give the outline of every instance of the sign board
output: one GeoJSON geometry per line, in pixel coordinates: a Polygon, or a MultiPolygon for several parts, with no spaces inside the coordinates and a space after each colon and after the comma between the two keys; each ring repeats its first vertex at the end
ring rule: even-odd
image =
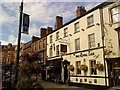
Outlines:
{"type": "Polygon", "coordinates": [[[67,45],[61,44],[60,43],[60,48],[61,52],[67,52],[67,45]]]}
{"type": "Polygon", "coordinates": [[[28,34],[29,26],[29,15],[24,13],[23,14],[23,29],[22,33],[28,34]]]}

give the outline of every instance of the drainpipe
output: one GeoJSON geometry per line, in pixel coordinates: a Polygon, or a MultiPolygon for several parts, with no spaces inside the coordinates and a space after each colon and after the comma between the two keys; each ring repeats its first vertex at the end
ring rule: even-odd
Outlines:
{"type": "Polygon", "coordinates": [[[105,37],[104,29],[104,25],[103,14],[103,7],[101,7],[100,10],[100,19],[101,23],[100,21],[101,25],[101,29],[102,39],[103,49],[103,53],[104,63],[105,75],[105,84],[107,87],[107,81],[106,68],[106,60],[104,51],[105,51],[104,36],[105,37]]]}

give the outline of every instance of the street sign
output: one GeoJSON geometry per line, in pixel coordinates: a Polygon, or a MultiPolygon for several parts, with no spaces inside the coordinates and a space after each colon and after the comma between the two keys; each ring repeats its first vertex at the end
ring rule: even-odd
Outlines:
{"type": "Polygon", "coordinates": [[[23,13],[23,28],[22,33],[28,34],[29,28],[29,16],[30,15],[23,13]]]}

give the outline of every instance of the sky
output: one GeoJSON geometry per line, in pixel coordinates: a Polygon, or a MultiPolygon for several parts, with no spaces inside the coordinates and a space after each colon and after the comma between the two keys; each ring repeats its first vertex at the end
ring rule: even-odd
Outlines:
{"type": "MultiPolygon", "coordinates": [[[[63,24],[64,24],[69,21],[75,18],[76,17],[76,13],[75,13],[77,6],[83,6],[85,7],[87,11],[106,0],[88,0],[83,2],[83,0],[43,0],[45,1],[39,0],[24,0],[23,9],[24,7],[23,12],[30,15],[30,19],[29,34],[21,34],[21,41],[22,43],[26,43],[26,42],[30,41],[32,36],[36,36],[40,37],[40,28],[42,27],[46,28],[48,26],[52,27],[54,31],[55,20],[55,17],[58,16],[62,16],[63,18],[63,24]]],[[[18,36],[19,20],[19,8],[21,0],[4,0],[0,1],[0,36],[0,41],[2,45],[8,45],[8,43],[12,43],[13,45],[17,45],[18,36]]]]}

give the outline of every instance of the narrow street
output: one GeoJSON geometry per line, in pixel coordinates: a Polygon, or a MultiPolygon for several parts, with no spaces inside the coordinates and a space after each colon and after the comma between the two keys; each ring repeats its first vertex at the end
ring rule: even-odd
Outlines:
{"type": "Polygon", "coordinates": [[[77,90],[75,89],[84,90],[92,90],[94,89],[89,89],[81,87],[74,86],[70,86],[63,84],[59,84],[52,82],[44,81],[39,82],[41,83],[41,84],[44,88],[44,90],[51,90],[52,87],[52,90],[58,88],[59,89],[66,90],[70,89],[71,90],[77,90]]]}

